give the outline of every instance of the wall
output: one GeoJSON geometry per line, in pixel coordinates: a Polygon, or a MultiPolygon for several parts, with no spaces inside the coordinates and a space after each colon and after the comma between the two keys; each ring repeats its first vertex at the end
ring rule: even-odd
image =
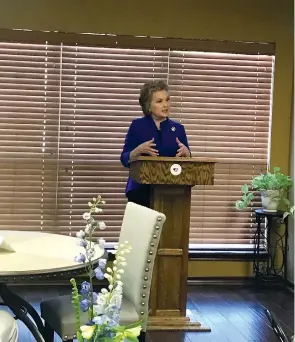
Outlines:
{"type": "MultiPolygon", "coordinates": [[[[288,241],[289,249],[287,255],[287,276],[288,280],[294,284],[294,217],[289,217],[289,236],[288,241]]],[[[294,133],[295,127],[294,108],[294,104],[293,106],[293,122],[291,131],[292,131],[291,147],[291,151],[290,153],[291,157],[290,170],[290,175],[293,179],[294,180],[295,179],[294,170],[294,162],[295,162],[294,158],[295,148],[294,149],[295,142],[294,133]]],[[[290,201],[294,206],[294,194],[295,188],[294,186],[290,193],[290,201]]],[[[294,103],[294,99],[293,97],[293,101],[294,103]]]]}
{"type": "MultiPolygon", "coordinates": [[[[283,172],[288,172],[289,168],[290,128],[291,113],[290,108],[292,90],[293,36],[293,0],[249,0],[245,1],[229,0],[220,1],[214,0],[199,1],[193,0],[161,0],[138,1],[132,0],[111,0],[103,2],[99,0],[64,0],[60,1],[52,0],[5,0],[1,0],[0,28],[17,28],[37,30],[55,30],[67,32],[82,32],[109,33],[127,35],[168,36],[168,37],[224,40],[269,42],[276,42],[276,57],[273,108],[273,115],[271,137],[271,165],[280,166],[283,172]]],[[[189,263],[190,276],[241,275],[251,275],[251,267],[250,263],[230,262],[197,261],[189,263]]]]}

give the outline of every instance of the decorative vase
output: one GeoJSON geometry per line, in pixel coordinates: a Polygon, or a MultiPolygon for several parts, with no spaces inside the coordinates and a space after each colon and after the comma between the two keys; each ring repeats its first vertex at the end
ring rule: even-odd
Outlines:
{"type": "Polygon", "coordinates": [[[276,212],[278,209],[279,203],[281,198],[279,190],[264,190],[260,192],[261,196],[263,210],[269,212],[276,212]]]}

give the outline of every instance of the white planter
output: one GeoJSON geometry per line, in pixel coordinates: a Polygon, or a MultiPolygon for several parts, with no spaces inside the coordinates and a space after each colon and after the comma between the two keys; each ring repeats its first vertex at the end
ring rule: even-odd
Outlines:
{"type": "Polygon", "coordinates": [[[279,190],[265,190],[260,192],[261,196],[263,210],[269,212],[276,212],[278,209],[279,203],[281,198],[279,190]]]}

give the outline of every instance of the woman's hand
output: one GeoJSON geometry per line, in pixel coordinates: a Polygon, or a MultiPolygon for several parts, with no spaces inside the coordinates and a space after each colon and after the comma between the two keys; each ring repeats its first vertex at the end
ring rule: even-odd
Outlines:
{"type": "Polygon", "coordinates": [[[190,157],[190,152],[188,148],[182,143],[180,141],[177,136],[176,141],[177,142],[179,149],[177,151],[176,157],[190,157]]]}
{"type": "Polygon", "coordinates": [[[154,142],[154,138],[141,144],[133,150],[130,154],[130,159],[133,160],[137,157],[143,154],[147,154],[151,156],[158,156],[159,154],[158,149],[157,151],[154,147],[157,145],[154,142]]]}

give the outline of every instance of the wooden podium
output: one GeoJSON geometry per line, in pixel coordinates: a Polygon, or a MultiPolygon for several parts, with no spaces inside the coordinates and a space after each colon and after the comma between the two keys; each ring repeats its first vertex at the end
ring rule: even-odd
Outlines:
{"type": "Polygon", "coordinates": [[[210,328],[204,326],[199,322],[192,322],[186,315],[188,264],[188,254],[190,219],[191,187],[195,185],[212,185],[214,181],[214,173],[215,161],[211,159],[189,158],[151,157],[141,157],[130,164],[130,177],[142,184],[150,184],[152,189],[150,207],[166,215],[166,221],[164,225],[154,268],[150,301],[150,316],[148,322],[148,330],[177,330],[210,331],[210,328]]]}

